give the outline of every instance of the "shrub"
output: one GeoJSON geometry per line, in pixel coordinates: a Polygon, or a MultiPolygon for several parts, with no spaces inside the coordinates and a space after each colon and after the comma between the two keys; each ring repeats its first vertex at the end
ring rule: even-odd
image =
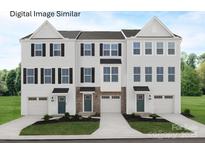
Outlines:
{"type": "Polygon", "coordinates": [[[46,121],[49,121],[51,117],[52,119],[52,116],[49,116],[47,113],[46,116],[45,114],[43,118],[45,122],[46,121]]]}
{"type": "Polygon", "coordinates": [[[181,113],[185,116],[188,117],[195,117],[191,114],[191,110],[189,109],[183,109],[185,110],[181,113]]]}
{"type": "Polygon", "coordinates": [[[67,121],[68,120],[70,119],[70,115],[67,111],[64,115],[64,117],[67,121]]]}
{"type": "Polygon", "coordinates": [[[152,115],[148,115],[153,118],[154,121],[157,117],[160,117],[156,114],[150,114],[152,115]]]}

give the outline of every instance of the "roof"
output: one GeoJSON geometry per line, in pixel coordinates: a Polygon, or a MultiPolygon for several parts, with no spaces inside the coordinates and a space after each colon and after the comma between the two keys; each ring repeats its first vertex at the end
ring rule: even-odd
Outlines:
{"type": "Polygon", "coordinates": [[[134,91],[150,91],[148,86],[135,86],[133,87],[134,91]]]}
{"type": "Polygon", "coordinates": [[[69,89],[70,88],[54,88],[52,92],[53,93],[68,93],[69,89]]]}
{"type": "Polygon", "coordinates": [[[80,87],[80,91],[95,91],[95,87],[80,87]]]}
{"type": "Polygon", "coordinates": [[[76,38],[79,39],[125,39],[123,35],[120,31],[82,31],[78,37],[76,38]]]}
{"type": "Polygon", "coordinates": [[[131,37],[136,36],[136,34],[141,30],[139,29],[122,29],[122,31],[126,37],[131,37]]]}
{"type": "Polygon", "coordinates": [[[121,64],[121,59],[100,59],[100,64],[121,64]]]}
{"type": "Polygon", "coordinates": [[[72,39],[76,39],[80,33],[80,31],[58,31],[63,37],[72,39]]]}

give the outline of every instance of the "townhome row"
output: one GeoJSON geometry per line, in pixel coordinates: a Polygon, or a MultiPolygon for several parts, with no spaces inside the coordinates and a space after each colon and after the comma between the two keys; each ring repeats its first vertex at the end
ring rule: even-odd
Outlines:
{"type": "Polygon", "coordinates": [[[56,115],[68,112],[71,114],[90,114],[106,112],[118,112],[130,114],[136,112],[142,113],[146,112],[151,113],[180,113],[180,51],[181,37],[173,33],[157,18],[153,17],[142,29],[124,29],[120,31],[58,31],[46,20],[36,31],[20,40],[22,53],[22,68],[21,111],[22,115],[41,115],[45,114],[56,115]]]}

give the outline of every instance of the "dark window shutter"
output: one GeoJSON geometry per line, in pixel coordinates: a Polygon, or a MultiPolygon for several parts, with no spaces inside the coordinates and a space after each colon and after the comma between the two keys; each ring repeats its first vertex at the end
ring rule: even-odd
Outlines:
{"type": "Polygon", "coordinates": [[[55,84],[55,68],[52,68],[52,84],[55,84]]]}
{"type": "Polygon", "coordinates": [[[38,84],[38,68],[35,68],[35,84],[38,84]]]}
{"type": "Polygon", "coordinates": [[[104,44],[100,43],[100,56],[103,56],[103,45],[104,44]]]}
{"type": "Polygon", "coordinates": [[[41,68],[41,84],[44,84],[44,70],[45,69],[41,68]]]}
{"type": "Polygon", "coordinates": [[[58,84],[61,84],[61,68],[58,68],[58,84]]]}
{"type": "Polygon", "coordinates": [[[85,82],[84,81],[84,69],[85,68],[81,67],[81,83],[85,82]]]}
{"type": "Polygon", "coordinates": [[[96,44],[92,43],[92,56],[95,56],[95,45],[96,44]]]}
{"type": "Polygon", "coordinates": [[[31,56],[34,57],[34,44],[32,42],[31,47],[31,56]]]}
{"type": "Polygon", "coordinates": [[[121,56],[122,52],[121,54],[121,43],[119,43],[118,46],[118,56],[121,56]]]}
{"type": "Polygon", "coordinates": [[[85,44],[81,43],[81,56],[84,56],[84,45],[85,44]]]}
{"type": "Polygon", "coordinates": [[[92,81],[94,84],[95,80],[95,68],[93,66],[92,71],[92,81]]]}
{"type": "Polygon", "coordinates": [[[71,85],[73,82],[73,69],[71,67],[69,70],[70,83],[71,85]]]}
{"type": "Polygon", "coordinates": [[[50,43],[50,55],[52,58],[53,54],[53,45],[54,44],[50,43]]]}
{"type": "Polygon", "coordinates": [[[64,50],[64,44],[62,42],[61,47],[61,56],[63,57],[65,54],[65,50],[64,52],[65,48],[64,50]]]}
{"type": "Polygon", "coordinates": [[[26,68],[23,68],[23,83],[26,84],[26,68]]]}
{"type": "Polygon", "coordinates": [[[43,43],[43,57],[47,56],[46,55],[46,45],[47,44],[43,43]]]}

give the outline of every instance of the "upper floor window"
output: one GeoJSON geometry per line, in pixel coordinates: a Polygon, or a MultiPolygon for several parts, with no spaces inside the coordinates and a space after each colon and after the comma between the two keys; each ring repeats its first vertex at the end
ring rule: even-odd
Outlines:
{"type": "Polygon", "coordinates": [[[35,80],[35,73],[34,69],[26,69],[26,80],[27,82],[26,83],[30,84],[34,84],[35,80]]]}
{"type": "Polygon", "coordinates": [[[43,45],[41,44],[34,44],[34,50],[35,56],[43,56],[43,45]]]}
{"type": "Polygon", "coordinates": [[[133,54],[136,55],[140,55],[140,42],[134,42],[133,45],[133,54]]]}
{"type": "Polygon", "coordinates": [[[86,83],[90,83],[93,82],[94,84],[95,80],[95,68],[94,67],[86,68],[81,67],[81,83],[86,82],[86,83]]]}
{"type": "Polygon", "coordinates": [[[118,44],[111,44],[111,56],[118,56],[118,44]]]}
{"type": "Polygon", "coordinates": [[[103,70],[103,81],[106,82],[118,82],[118,75],[119,71],[118,73],[118,67],[104,67],[103,70]]]}
{"type": "Polygon", "coordinates": [[[175,80],[175,67],[168,67],[168,81],[170,82],[174,82],[175,80]]]}
{"type": "Polygon", "coordinates": [[[134,71],[133,69],[134,73],[134,82],[140,82],[140,77],[141,71],[140,67],[134,67],[134,71]]]}
{"type": "Polygon", "coordinates": [[[103,56],[110,56],[110,44],[103,44],[103,56]]]}
{"type": "Polygon", "coordinates": [[[100,56],[121,56],[121,43],[117,44],[118,43],[108,44],[109,43],[102,44],[101,42],[100,47],[100,56]]]}
{"type": "Polygon", "coordinates": [[[69,83],[69,69],[63,69],[65,68],[61,69],[61,80],[63,84],[65,84],[69,83]]]}
{"type": "Polygon", "coordinates": [[[163,67],[157,67],[157,82],[163,82],[163,76],[164,70],[163,72],[163,67]]]}
{"type": "Polygon", "coordinates": [[[92,54],[92,48],[91,44],[84,44],[84,56],[91,56],[92,54]]]}
{"type": "Polygon", "coordinates": [[[44,83],[48,84],[52,83],[52,69],[44,69],[44,83]]]}
{"type": "Polygon", "coordinates": [[[168,55],[174,55],[175,53],[175,42],[168,42],[168,55]]]}
{"type": "Polygon", "coordinates": [[[164,46],[163,42],[157,42],[157,55],[162,55],[164,51],[164,47],[162,46],[164,46]]]}
{"type": "Polygon", "coordinates": [[[81,50],[80,48],[80,55],[83,56],[94,56],[95,54],[95,44],[93,43],[81,43],[80,46],[81,50]]]}
{"type": "Polygon", "coordinates": [[[61,44],[53,44],[53,55],[56,56],[61,56],[61,44]]]}
{"type": "Polygon", "coordinates": [[[152,82],[152,67],[145,67],[145,81],[148,82],[152,82]]]}
{"type": "Polygon", "coordinates": [[[152,42],[145,42],[145,54],[147,55],[151,55],[152,53],[152,42]]]}

